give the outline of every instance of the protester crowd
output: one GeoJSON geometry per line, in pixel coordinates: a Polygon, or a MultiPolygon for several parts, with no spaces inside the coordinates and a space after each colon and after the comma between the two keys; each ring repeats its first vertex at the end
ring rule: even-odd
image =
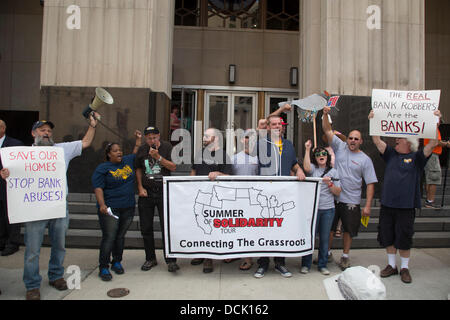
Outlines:
{"type": "MultiPolygon", "coordinates": [[[[314,177],[322,179],[316,229],[319,240],[317,260],[311,255],[301,257],[300,272],[307,275],[314,263],[322,274],[330,275],[327,264],[334,260],[331,252],[333,239],[342,232],[343,252],[337,263],[342,270],[351,266],[350,253],[353,238],[358,235],[361,217],[370,215],[377,178],[372,160],[361,149],[363,142],[361,131],[353,130],[345,136],[333,130],[329,121],[330,107],[323,108],[322,126],[327,144],[313,148],[310,139],[305,144],[303,164],[299,164],[293,144],[282,136],[287,124],[280,117],[281,112],[290,111],[290,105],[285,105],[265,119],[259,120],[256,130],[246,128],[241,141],[243,149],[230,159],[221,144],[220,132],[212,127],[204,131],[203,146],[213,160],[217,154],[223,154],[223,161],[218,163],[202,157],[192,165],[191,176],[207,176],[211,181],[222,175],[296,176],[298,180],[314,177]],[[259,147],[262,143],[266,147],[269,164],[260,162],[259,147]],[[366,203],[361,207],[363,181],[365,185],[366,203]],[[275,162],[280,166],[269,165],[275,162]]],[[[163,189],[163,176],[168,176],[177,168],[171,157],[173,144],[161,139],[158,128],[148,126],[142,133],[136,129],[135,135],[136,143],[132,154],[124,155],[120,144],[113,142],[106,145],[104,162],[98,165],[92,176],[92,186],[97,200],[98,216],[102,232],[99,254],[99,277],[106,282],[113,279],[110,269],[118,275],[125,273],[122,260],[126,233],[133,219],[135,210],[135,183],[139,194],[137,203],[141,232],[144,241],[145,255],[141,270],[148,271],[158,264],[156,259],[153,220],[157,208],[164,240],[163,189]]],[[[418,139],[395,138],[395,147],[390,146],[379,137],[373,135],[372,140],[386,165],[381,198],[381,207],[378,231],[378,240],[381,246],[386,249],[388,265],[381,273],[381,277],[389,277],[399,273],[403,282],[408,283],[412,281],[408,266],[414,230],[415,209],[421,207],[421,179],[425,168],[426,178],[427,207],[435,207],[434,200],[436,185],[440,184],[440,168],[435,156],[450,144],[438,138],[426,141],[424,148],[420,149],[418,139]],[[400,272],[396,262],[397,250],[401,259],[400,272]]],[[[40,300],[40,287],[42,279],[39,273],[39,257],[45,229],[49,230],[51,253],[48,269],[49,284],[59,290],[68,290],[64,276],[65,237],[69,222],[68,209],[65,218],[25,222],[25,250],[23,279],[26,289],[26,300],[40,300]]],[[[55,125],[49,121],[38,121],[32,126],[33,146],[55,146],[63,148],[67,168],[71,160],[81,154],[83,150],[91,145],[98,122],[98,114],[94,112],[88,118],[89,126],[82,140],[66,143],[54,143],[52,138],[55,125]]],[[[3,256],[15,253],[19,247],[20,228],[8,222],[5,179],[9,176],[9,169],[1,167],[0,228],[0,247],[3,256]]],[[[22,145],[20,141],[5,136],[6,124],[0,120],[0,147],[5,147],[22,145]]],[[[254,277],[263,278],[270,265],[270,257],[259,257],[254,277]]],[[[284,277],[292,277],[291,273],[286,266],[284,257],[274,257],[275,269],[284,277]]],[[[210,259],[193,259],[190,264],[197,265],[203,264],[203,272],[208,273],[214,271],[214,261],[210,259]]],[[[164,255],[169,272],[176,272],[179,268],[176,259],[164,255]]],[[[242,270],[250,270],[254,263],[253,258],[245,258],[238,268],[242,270]]],[[[171,123],[171,130],[175,130],[177,123],[171,123]]],[[[439,110],[434,115],[441,117],[439,110]]],[[[225,264],[235,259],[226,259],[225,264]]]]}

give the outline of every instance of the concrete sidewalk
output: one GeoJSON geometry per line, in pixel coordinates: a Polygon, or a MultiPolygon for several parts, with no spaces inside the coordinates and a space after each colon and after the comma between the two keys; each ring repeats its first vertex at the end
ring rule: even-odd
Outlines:
{"type": "MultiPolygon", "coordinates": [[[[181,269],[176,273],[169,273],[162,257],[162,250],[157,251],[159,265],[147,272],[139,270],[145,258],[143,250],[125,250],[123,264],[126,272],[122,275],[113,274],[113,280],[109,282],[101,281],[98,275],[98,250],[90,249],[67,249],[65,267],[76,265],[81,269],[81,288],[59,292],[48,285],[47,272],[50,248],[45,247],[41,249],[40,265],[42,278],[41,295],[42,300],[108,300],[107,291],[114,288],[128,288],[131,294],[119,299],[146,300],[265,300],[329,300],[323,281],[326,277],[322,275],[313,267],[310,273],[305,275],[299,273],[300,258],[286,258],[287,266],[293,274],[293,278],[283,279],[273,268],[273,262],[265,278],[257,279],[252,276],[256,269],[256,263],[251,270],[245,272],[238,270],[239,260],[227,265],[218,260],[214,260],[214,272],[210,274],[202,274],[202,266],[192,266],[189,259],[177,259],[181,269]]],[[[448,300],[450,292],[450,249],[412,249],[410,269],[413,280],[412,284],[403,284],[398,275],[382,280],[386,287],[388,300],[448,300]]],[[[0,257],[0,300],[23,300],[25,296],[25,288],[22,280],[24,247],[17,253],[8,257],[0,257]]],[[[354,250],[350,252],[352,266],[360,265],[365,267],[376,265],[383,269],[388,262],[384,249],[354,250]]],[[[329,266],[331,277],[342,271],[332,262],[329,266]]],[[[341,254],[341,250],[333,250],[336,260],[341,254]]],[[[72,275],[66,273],[66,279],[72,275]]],[[[401,263],[399,257],[396,263],[401,263]]]]}

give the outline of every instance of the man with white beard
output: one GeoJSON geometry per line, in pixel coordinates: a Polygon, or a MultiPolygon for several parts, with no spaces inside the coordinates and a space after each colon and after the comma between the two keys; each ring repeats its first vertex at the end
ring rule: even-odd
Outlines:
{"type": "MultiPolygon", "coordinates": [[[[25,245],[24,270],[23,279],[27,290],[26,295],[26,300],[40,300],[40,286],[42,279],[39,273],[39,256],[45,230],[48,226],[48,233],[51,245],[51,252],[48,270],[49,285],[61,291],[68,289],[66,281],[64,279],[64,270],[63,263],[65,255],[65,239],[66,233],[69,223],[68,211],[66,207],[66,217],[46,220],[34,221],[25,223],[25,232],[24,239],[25,245]]],[[[43,120],[34,122],[31,133],[34,138],[33,146],[53,146],[63,148],[66,166],[66,172],[71,160],[76,157],[81,155],[82,150],[90,146],[94,137],[99,115],[93,112],[89,117],[89,127],[83,139],[77,141],[55,144],[52,138],[54,126],[52,122],[43,120]]],[[[1,170],[1,178],[6,179],[9,175],[9,170],[5,168],[1,170]]]]}

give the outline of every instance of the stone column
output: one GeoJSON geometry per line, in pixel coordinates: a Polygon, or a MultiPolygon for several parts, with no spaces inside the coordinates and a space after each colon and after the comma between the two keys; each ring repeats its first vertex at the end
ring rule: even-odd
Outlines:
{"type": "Polygon", "coordinates": [[[302,70],[302,88],[301,97],[327,90],[332,94],[370,96],[373,88],[381,88],[403,90],[419,90],[425,88],[424,0],[303,0],[301,8],[302,22],[300,39],[302,51],[300,62],[302,70]],[[379,28],[369,29],[368,24],[369,19],[369,26],[375,26],[379,21],[379,28]],[[374,10],[368,10],[371,5],[374,10]]]}
{"type": "Polygon", "coordinates": [[[101,0],[74,0],[70,2],[59,0],[46,0],[44,10],[41,74],[41,86],[59,86],[141,88],[147,88],[155,92],[162,92],[171,97],[174,0],[165,1],[151,0],[130,0],[126,1],[114,0],[105,1],[101,0]]]}

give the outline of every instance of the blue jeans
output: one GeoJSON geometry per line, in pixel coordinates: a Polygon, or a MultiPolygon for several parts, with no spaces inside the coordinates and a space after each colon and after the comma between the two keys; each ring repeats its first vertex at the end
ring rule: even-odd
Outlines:
{"type": "MultiPolygon", "coordinates": [[[[333,207],[332,209],[318,210],[318,214],[316,224],[316,234],[319,234],[319,246],[318,265],[318,269],[326,268],[328,259],[328,254],[329,236],[335,213],[335,209],[333,207]]],[[[306,267],[309,269],[311,268],[312,260],[312,255],[302,256],[302,267],[306,267]]]]}
{"type": "Polygon", "coordinates": [[[69,218],[67,210],[66,212],[66,217],[62,218],[29,222],[25,223],[25,231],[24,240],[25,244],[24,267],[23,279],[26,289],[29,290],[39,288],[42,280],[39,271],[39,260],[40,250],[43,240],[46,227],[48,227],[48,234],[51,245],[51,253],[48,268],[48,277],[50,282],[64,277],[64,269],[63,264],[65,256],[65,238],[69,223],[69,218]]]}
{"type": "Polygon", "coordinates": [[[125,235],[133,220],[135,212],[135,207],[128,208],[111,208],[113,214],[119,217],[119,220],[111,216],[103,214],[98,211],[99,221],[102,231],[102,237],[99,256],[99,268],[109,268],[109,264],[111,263],[111,254],[112,256],[112,263],[121,262],[124,248],[125,239],[125,235]]]}

